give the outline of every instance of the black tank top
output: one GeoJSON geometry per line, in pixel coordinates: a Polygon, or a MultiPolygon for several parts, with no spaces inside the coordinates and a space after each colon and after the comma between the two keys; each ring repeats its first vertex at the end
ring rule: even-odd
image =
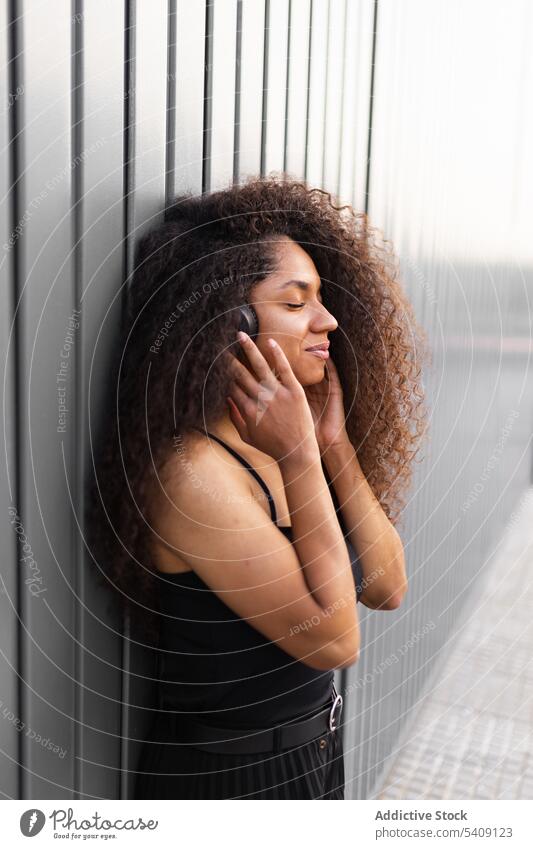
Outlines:
{"type": "MultiPolygon", "coordinates": [[[[157,570],[161,620],[158,659],[158,707],[220,727],[252,728],[263,727],[312,714],[330,701],[334,671],[315,670],[289,655],[227,607],[193,570],[179,573],[164,573],[157,570]]],[[[292,527],[278,525],[275,504],[268,487],[253,467],[231,447],[212,434],[207,433],[243,464],[260,484],[268,500],[272,521],[292,541],[292,527]]],[[[361,593],[362,572],[355,552],[348,539],[334,489],[322,464],[351,560],[358,599],[361,593]]]]}

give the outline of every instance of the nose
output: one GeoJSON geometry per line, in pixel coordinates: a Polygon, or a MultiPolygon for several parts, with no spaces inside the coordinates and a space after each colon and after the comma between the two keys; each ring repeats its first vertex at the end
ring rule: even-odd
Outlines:
{"type": "Polygon", "coordinates": [[[334,316],[329,312],[323,304],[319,304],[315,309],[314,307],[310,325],[313,331],[317,333],[322,332],[333,332],[338,327],[338,323],[334,316]]]}

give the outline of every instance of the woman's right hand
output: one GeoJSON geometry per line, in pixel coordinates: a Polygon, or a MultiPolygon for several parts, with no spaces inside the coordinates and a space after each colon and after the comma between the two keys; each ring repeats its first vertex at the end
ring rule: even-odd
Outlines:
{"type": "Polygon", "coordinates": [[[295,375],[281,347],[276,344],[271,348],[273,369],[252,339],[247,336],[241,343],[254,374],[234,356],[230,357],[230,367],[233,378],[228,402],[232,421],[243,441],[279,461],[300,454],[311,457],[314,451],[320,456],[313,419],[305,392],[295,375]]]}

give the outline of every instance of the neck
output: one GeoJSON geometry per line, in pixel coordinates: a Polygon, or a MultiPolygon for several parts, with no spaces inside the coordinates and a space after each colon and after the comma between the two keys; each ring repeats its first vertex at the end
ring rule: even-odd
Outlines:
{"type": "Polygon", "coordinates": [[[238,431],[231,419],[229,411],[226,411],[223,416],[216,420],[209,428],[209,432],[213,434],[229,444],[242,454],[247,455],[249,459],[255,458],[255,462],[268,459],[273,462],[271,458],[263,452],[242,440],[238,431]]]}

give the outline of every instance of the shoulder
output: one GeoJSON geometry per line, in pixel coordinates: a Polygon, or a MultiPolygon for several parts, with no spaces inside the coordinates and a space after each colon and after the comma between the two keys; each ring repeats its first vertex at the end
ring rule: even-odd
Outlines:
{"type": "MultiPolygon", "coordinates": [[[[222,513],[238,501],[249,500],[253,492],[249,473],[236,458],[215,440],[194,431],[186,434],[174,441],[174,450],[170,453],[163,466],[157,499],[158,506],[166,512],[174,505],[179,511],[185,509],[188,516],[203,519],[210,514],[222,513]]],[[[161,509],[157,510],[161,517],[161,509]]]]}

